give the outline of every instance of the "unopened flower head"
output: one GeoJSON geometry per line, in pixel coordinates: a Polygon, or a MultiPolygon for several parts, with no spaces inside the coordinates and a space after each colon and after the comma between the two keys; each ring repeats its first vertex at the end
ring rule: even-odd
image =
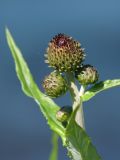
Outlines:
{"type": "Polygon", "coordinates": [[[68,106],[65,106],[61,108],[56,114],[56,119],[61,122],[65,122],[69,119],[72,112],[72,108],[68,106]]]}
{"type": "Polygon", "coordinates": [[[99,77],[99,75],[97,71],[93,66],[89,65],[84,65],[80,68],[79,69],[76,73],[76,77],[81,84],[85,85],[92,84],[98,81],[99,77]]]}
{"type": "Polygon", "coordinates": [[[46,76],[43,82],[43,87],[45,91],[46,94],[51,97],[54,98],[58,97],[64,94],[67,90],[67,83],[63,76],[57,72],[52,72],[50,75],[46,76]]]}
{"type": "Polygon", "coordinates": [[[79,42],[73,39],[73,38],[63,34],[59,34],[55,36],[50,42],[47,49],[47,54],[45,54],[46,58],[47,58],[46,63],[49,63],[50,66],[55,68],[57,70],[61,72],[74,71],[78,68],[83,61],[85,56],[84,51],[79,42]]]}

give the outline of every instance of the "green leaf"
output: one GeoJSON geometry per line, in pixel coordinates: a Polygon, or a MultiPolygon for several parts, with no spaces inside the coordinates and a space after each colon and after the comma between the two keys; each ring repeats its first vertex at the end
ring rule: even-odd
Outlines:
{"type": "Polygon", "coordinates": [[[91,99],[91,98],[100,92],[108,89],[113,87],[120,86],[120,79],[116,79],[114,80],[110,80],[102,81],[96,84],[87,91],[85,93],[82,97],[83,101],[87,101],[91,99]]]}
{"type": "Polygon", "coordinates": [[[101,160],[101,159],[93,145],[92,146],[91,140],[86,133],[75,121],[75,117],[77,109],[76,109],[72,115],[69,123],[66,129],[66,141],[68,152],[68,154],[72,160],[101,160]]]}
{"type": "Polygon", "coordinates": [[[54,131],[52,134],[52,150],[51,151],[49,160],[57,160],[58,158],[57,159],[58,155],[58,136],[54,131]]]}
{"type": "Polygon", "coordinates": [[[16,45],[8,29],[6,29],[6,33],[7,41],[13,57],[15,64],[16,71],[18,78],[19,79],[21,83],[22,89],[27,96],[31,97],[36,101],[45,117],[48,121],[48,123],[53,131],[57,132],[59,135],[63,135],[64,133],[64,128],[61,124],[61,123],[57,121],[55,116],[57,111],[59,110],[59,107],[48,97],[42,93],[39,89],[37,85],[34,81],[29,69],[26,62],[25,61],[22,55],[20,50],[19,49],[16,45]]]}

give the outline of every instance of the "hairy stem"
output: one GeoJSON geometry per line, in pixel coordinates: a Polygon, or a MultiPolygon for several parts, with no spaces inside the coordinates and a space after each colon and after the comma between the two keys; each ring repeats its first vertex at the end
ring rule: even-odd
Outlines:
{"type": "Polygon", "coordinates": [[[75,83],[73,73],[69,72],[71,73],[66,73],[66,75],[68,82],[69,90],[72,98],[73,104],[73,110],[77,109],[75,108],[79,106],[78,110],[76,114],[76,118],[75,119],[78,125],[84,129],[85,129],[84,116],[83,109],[83,105],[81,96],[84,94],[85,88],[84,86],[81,86],[80,92],[79,92],[77,87],[75,83]]]}

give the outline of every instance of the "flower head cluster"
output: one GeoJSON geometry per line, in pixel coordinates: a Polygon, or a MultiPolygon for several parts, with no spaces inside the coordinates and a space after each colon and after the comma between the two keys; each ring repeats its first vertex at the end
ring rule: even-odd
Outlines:
{"type": "Polygon", "coordinates": [[[45,62],[49,64],[50,67],[54,67],[53,68],[55,71],[50,74],[51,75],[46,76],[43,82],[43,87],[47,95],[53,98],[59,97],[67,92],[68,86],[67,82],[65,78],[66,73],[68,73],[72,72],[72,73],[78,80],[81,85],[87,85],[92,84],[98,81],[99,76],[97,71],[93,66],[89,65],[83,65],[83,62],[85,58],[85,55],[84,50],[79,42],[75,40],[71,37],[64,34],[59,34],[52,38],[52,39],[49,43],[47,48],[45,56],[46,58],[45,62]]]}
{"type": "MultiPolygon", "coordinates": [[[[78,80],[80,84],[85,86],[91,84],[96,83],[98,80],[99,76],[97,71],[93,66],[89,65],[83,65],[83,62],[85,58],[85,55],[84,50],[79,42],[75,40],[71,37],[64,34],[59,34],[52,38],[52,39],[49,43],[46,52],[45,56],[46,58],[45,62],[49,64],[50,67],[53,67],[54,71],[47,76],[45,78],[43,82],[43,87],[47,95],[53,98],[56,98],[66,93],[70,86],[68,85],[71,83],[66,83],[70,81],[70,75],[74,76],[78,80]]],[[[64,105],[56,114],[56,119],[62,123],[67,123],[67,121],[68,121],[72,111],[71,107],[65,106],[64,105]]]]}

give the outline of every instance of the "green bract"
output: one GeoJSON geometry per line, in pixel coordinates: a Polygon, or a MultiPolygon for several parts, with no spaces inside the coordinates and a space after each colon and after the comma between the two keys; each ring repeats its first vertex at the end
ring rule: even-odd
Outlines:
{"type": "Polygon", "coordinates": [[[80,65],[80,64],[84,59],[84,52],[79,42],[73,39],[73,38],[63,34],[58,34],[51,40],[47,49],[47,54],[45,55],[47,58],[46,62],[51,66],[57,70],[59,70],[61,72],[71,71],[75,71],[80,65]]]}
{"type": "Polygon", "coordinates": [[[72,112],[72,108],[68,106],[66,106],[62,107],[58,112],[57,110],[56,116],[57,120],[61,122],[65,122],[69,119],[72,112]]]}
{"type": "Polygon", "coordinates": [[[56,72],[52,72],[50,75],[46,76],[43,82],[43,87],[45,91],[46,94],[51,97],[54,98],[58,97],[64,94],[65,94],[65,93],[67,90],[67,85],[66,81],[60,73],[56,72]]]}
{"type": "Polygon", "coordinates": [[[97,71],[93,66],[89,65],[83,65],[83,66],[79,68],[77,72],[75,74],[76,77],[81,84],[85,85],[92,84],[98,81],[99,76],[97,71]]]}

